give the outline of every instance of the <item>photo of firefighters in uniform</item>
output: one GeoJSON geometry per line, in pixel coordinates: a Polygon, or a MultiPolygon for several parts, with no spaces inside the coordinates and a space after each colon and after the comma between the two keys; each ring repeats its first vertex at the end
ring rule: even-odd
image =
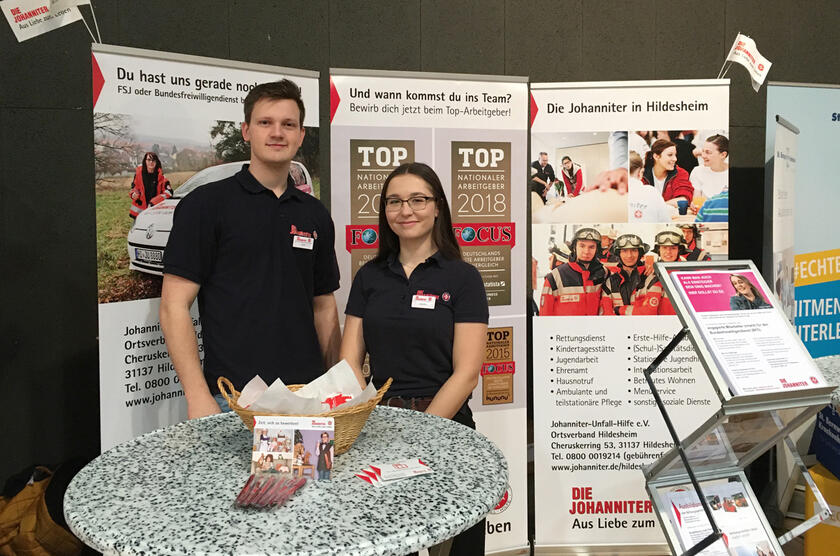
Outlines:
{"type": "Polygon", "coordinates": [[[534,288],[533,314],[541,316],[576,316],[675,315],[674,309],[653,269],[654,262],[706,261],[726,259],[728,251],[728,223],[708,224],[684,223],[680,224],[615,224],[607,225],[535,224],[532,228],[532,281],[534,288]],[[544,253],[540,245],[546,245],[544,253]]]}

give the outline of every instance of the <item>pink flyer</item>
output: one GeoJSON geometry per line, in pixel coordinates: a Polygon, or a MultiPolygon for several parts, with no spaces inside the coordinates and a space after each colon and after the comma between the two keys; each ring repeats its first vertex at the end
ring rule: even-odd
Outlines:
{"type": "Polygon", "coordinates": [[[699,313],[708,312],[759,309],[771,309],[770,299],[760,286],[760,282],[750,270],[729,273],[723,272],[681,272],[674,275],[683,290],[694,311],[699,313]]]}

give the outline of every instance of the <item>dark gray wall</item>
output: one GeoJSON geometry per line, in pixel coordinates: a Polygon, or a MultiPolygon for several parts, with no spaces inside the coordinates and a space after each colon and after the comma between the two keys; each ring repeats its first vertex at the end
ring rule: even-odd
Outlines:
{"type": "MultiPolygon", "coordinates": [[[[840,83],[840,60],[837,49],[840,9],[836,1],[820,0],[798,5],[786,1],[582,0],[491,0],[333,1],[103,0],[94,3],[104,43],[318,70],[325,79],[330,67],[522,75],[536,82],[692,78],[714,78],[738,30],[752,36],[773,65],[770,80],[840,83]]],[[[98,450],[97,313],[91,107],[90,39],[82,23],[18,44],[7,26],[0,23],[0,48],[4,58],[0,74],[0,314],[0,479],[30,463],[58,461],[76,455],[94,455],[98,450]]],[[[732,200],[733,221],[759,219],[764,132],[765,92],[753,93],[745,70],[734,66],[731,76],[731,138],[734,163],[733,180],[745,175],[741,198],[732,200]]],[[[322,137],[327,140],[328,96],[321,95],[322,137]]],[[[734,256],[751,256],[747,244],[734,256]]]]}

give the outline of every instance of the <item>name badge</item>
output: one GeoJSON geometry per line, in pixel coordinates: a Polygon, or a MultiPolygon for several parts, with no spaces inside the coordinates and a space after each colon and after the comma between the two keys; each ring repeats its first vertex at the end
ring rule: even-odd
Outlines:
{"type": "Polygon", "coordinates": [[[293,239],[293,247],[302,249],[313,250],[314,246],[314,237],[308,237],[295,235],[293,239]]]}
{"type": "Polygon", "coordinates": [[[436,300],[436,297],[432,295],[427,295],[415,294],[412,298],[411,308],[415,308],[430,309],[434,309],[436,300]]]}

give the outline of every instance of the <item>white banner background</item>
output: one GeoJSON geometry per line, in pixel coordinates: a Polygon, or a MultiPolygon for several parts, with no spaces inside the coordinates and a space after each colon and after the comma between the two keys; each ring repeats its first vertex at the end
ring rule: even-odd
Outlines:
{"type": "MultiPolygon", "coordinates": [[[[414,155],[408,158],[431,165],[440,177],[456,223],[460,206],[452,193],[452,142],[500,143],[509,157],[509,183],[497,217],[482,216],[479,221],[525,223],[524,172],[527,160],[527,88],[524,80],[487,80],[474,76],[458,76],[452,79],[414,73],[394,73],[386,77],[377,71],[367,75],[358,70],[336,70],[331,77],[332,124],[331,129],[331,210],[338,238],[344,237],[348,226],[377,226],[377,195],[387,174],[402,161],[393,156],[406,150],[414,155]],[[352,152],[351,145],[364,149],[373,146],[380,158],[363,159],[360,152],[352,152]],[[361,170],[366,161],[374,170],[361,170]]],[[[510,489],[498,508],[487,517],[486,549],[488,553],[528,547],[526,433],[526,385],[525,274],[517,269],[525,269],[525,232],[522,226],[516,230],[515,245],[510,249],[508,278],[502,288],[510,300],[490,307],[490,329],[512,327],[513,336],[510,341],[515,367],[511,388],[512,402],[483,406],[482,377],[470,403],[479,430],[501,448],[509,464],[510,489]]],[[[336,296],[342,314],[355,267],[364,261],[338,245],[336,250],[342,275],[342,287],[336,296]]]]}
{"type": "MultiPolygon", "coordinates": [[[[641,466],[652,462],[670,446],[670,436],[641,373],[681,327],[676,316],[546,316],[533,319],[535,520],[535,548],[538,553],[600,551],[605,553],[668,554],[668,550],[654,513],[635,511],[648,500],[641,466]],[[572,513],[578,502],[628,501],[627,511],[572,513]]],[[[665,130],[727,130],[729,109],[728,80],[532,84],[533,105],[531,135],[531,162],[544,150],[561,181],[561,155],[599,148],[600,158],[592,157],[587,173],[584,162],[584,184],[590,183],[601,170],[612,170],[616,152],[613,132],[665,130]]],[[[716,399],[701,366],[687,340],[654,377],[681,436],[688,434],[715,410],[716,399]]],[[[608,213],[590,205],[587,219],[543,218],[532,226],[532,255],[538,266],[534,300],[538,303],[550,253],[545,245],[570,240],[577,226],[609,227],[618,234],[635,233],[652,246],[655,233],[694,218],[673,214],[673,220],[639,223],[591,217],[608,213]]],[[[728,226],[724,221],[704,232],[703,247],[726,259],[728,226]]],[[[567,208],[594,193],[586,193],[572,200],[566,198],[567,208]]],[[[574,153],[573,162],[582,161],[574,153]]]]}
{"type": "MultiPolygon", "coordinates": [[[[307,110],[306,123],[318,123],[318,80],[312,72],[105,45],[93,45],[94,115],[115,116],[127,126],[127,134],[119,141],[136,143],[140,157],[153,143],[178,145],[178,155],[185,152],[205,153],[211,146],[210,128],[219,120],[234,122],[236,129],[244,118],[242,100],[254,84],[289,77],[300,86],[307,110]]],[[[186,404],[162,339],[158,317],[159,297],[141,299],[130,290],[139,283],[148,284],[154,277],[130,269],[125,277],[131,285],[128,294],[112,291],[113,285],[103,278],[104,267],[100,266],[100,299],[120,297],[129,299],[99,304],[99,331],[101,450],[105,450],[117,444],[158,428],[179,422],[186,418],[186,404]]],[[[135,166],[127,160],[121,174],[107,174],[113,182],[127,182],[115,193],[120,214],[117,228],[102,229],[114,223],[108,219],[108,200],[113,191],[97,189],[97,235],[107,236],[120,232],[118,253],[103,251],[106,241],[98,240],[100,263],[112,255],[118,257],[117,268],[109,271],[120,274],[127,268],[125,232],[129,224],[129,189],[135,166]]],[[[168,179],[176,175],[166,165],[162,170],[168,179]]],[[[97,178],[102,177],[101,168],[97,168],[97,178]]],[[[194,305],[193,316],[198,316],[194,305]]]]}

